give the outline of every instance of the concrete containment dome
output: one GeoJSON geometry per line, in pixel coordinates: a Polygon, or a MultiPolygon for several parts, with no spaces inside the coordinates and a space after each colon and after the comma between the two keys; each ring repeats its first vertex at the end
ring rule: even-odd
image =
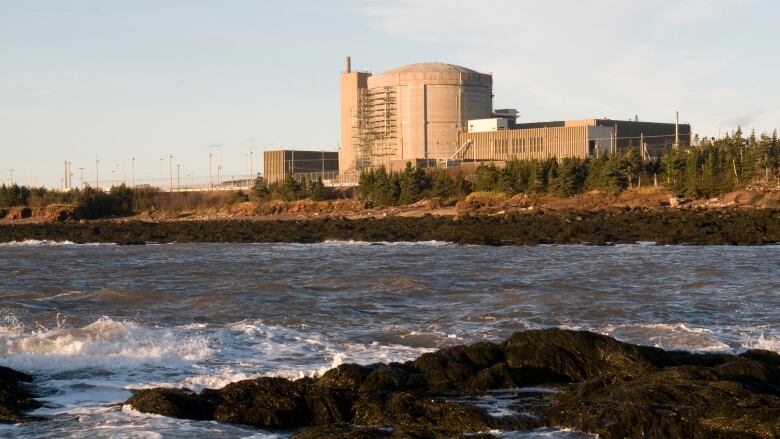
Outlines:
{"type": "Polygon", "coordinates": [[[476,71],[460,66],[452,64],[437,62],[427,62],[423,63],[416,63],[403,66],[390,70],[384,73],[395,73],[418,72],[447,72],[464,73],[479,74],[476,71]]]}
{"type": "Polygon", "coordinates": [[[458,148],[458,133],[464,131],[467,120],[491,117],[492,108],[492,76],[460,66],[438,62],[427,62],[402,66],[378,75],[368,77],[364,105],[368,139],[363,139],[362,155],[371,154],[371,165],[383,164],[387,165],[394,160],[429,159],[446,159],[452,156],[458,148]]]}

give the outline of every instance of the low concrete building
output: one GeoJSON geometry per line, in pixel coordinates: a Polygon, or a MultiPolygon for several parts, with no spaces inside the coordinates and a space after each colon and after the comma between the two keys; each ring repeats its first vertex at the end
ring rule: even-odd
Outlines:
{"type": "MultiPolygon", "coordinates": [[[[468,161],[492,161],[496,160],[562,158],[568,157],[587,158],[612,151],[618,151],[633,146],[645,157],[658,157],[662,150],[679,142],[680,147],[690,146],[691,125],[683,124],[630,121],[619,121],[607,119],[585,119],[579,120],[510,124],[510,129],[479,129],[488,126],[482,121],[475,121],[477,129],[461,134],[459,140],[461,146],[453,159],[468,161]]],[[[469,121],[470,129],[473,121],[469,121]]]]}
{"type": "Polygon", "coordinates": [[[291,173],[299,181],[305,179],[311,181],[320,179],[327,181],[335,179],[339,171],[339,159],[338,152],[328,151],[280,150],[264,150],[264,170],[263,175],[268,183],[272,183],[283,180],[287,173],[291,173]]]}
{"type": "Polygon", "coordinates": [[[589,126],[583,126],[524,129],[513,129],[462,133],[460,137],[461,149],[452,159],[467,161],[502,161],[516,159],[542,159],[554,157],[559,158],[569,157],[586,158],[594,156],[609,150],[612,140],[612,129],[607,127],[589,126]]]}

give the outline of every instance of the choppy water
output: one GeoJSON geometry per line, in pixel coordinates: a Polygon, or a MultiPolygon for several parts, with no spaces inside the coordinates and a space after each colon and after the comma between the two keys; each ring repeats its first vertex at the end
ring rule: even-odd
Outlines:
{"type": "MultiPolygon", "coordinates": [[[[499,340],[518,330],[543,327],[588,328],[623,340],[665,347],[707,351],[739,351],[752,347],[780,351],[780,246],[752,247],[697,247],[626,245],[606,247],[570,246],[506,247],[459,246],[437,243],[371,245],[362,243],[286,244],[177,244],[134,247],[27,242],[0,246],[0,363],[35,375],[47,406],[35,412],[49,419],[23,426],[0,426],[0,436],[160,437],[284,437],[288,435],[220,423],[185,421],[141,414],[121,406],[131,389],[152,386],[220,387],[231,381],[265,375],[296,377],[320,373],[343,362],[403,361],[439,347],[484,339],[499,340]]],[[[503,437],[522,438],[540,437],[575,438],[584,436],[575,432],[544,430],[527,433],[505,433],[503,437]]]]}

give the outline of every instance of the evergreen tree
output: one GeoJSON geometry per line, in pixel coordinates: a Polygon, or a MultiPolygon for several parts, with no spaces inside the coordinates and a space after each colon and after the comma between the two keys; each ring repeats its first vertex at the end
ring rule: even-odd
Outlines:
{"type": "Polygon", "coordinates": [[[472,186],[470,182],[466,179],[462,171],[458,169],[453,179],[454,181],[454,195],[459,198],[465,197],[472,192],[472,186]]]}
{"type": "Polygon", "coordinates": [[[490,164],[479,164],[475,172],[473,187],[474,185],[474,191],[491,191],[496,188],[498,180],[498,171],[495,165],[491,162],[490,164]]]}
{"type": "Polygon", "coordinates": [[[424,180],[424,171],[417,167],[412,167],[411,163],[407,163],[405,169],[399,174],[399,204],[411,204],[419,200],[423,188],[424,180]]]}
{"type": "Polygon", "coordinates": [[[264,200],[270,198],[271,194],[270,188],[266,180],[262,177],[258,176],[255,181],[251,189],[251,194],[253,198],[260,200],[264,200]]]}
{"type": "Polygon", "coordinates": [[[375,181],[372,188],[369,199],[374,205],[381,207],[395,205],[398,203],[398,181],[397,174],[388,174],[387,170],[382,166],[375,171],[374,174],[375,181]]]}
{"type": "Polygon", "coordinates": [[[301,187],[300,183],[296,180],[292,172],[287,172],[284,179],[281,184],[278,188],[278,195],[282,200],[289,201],[293,201],[299,199],[301,195],[301,187]]]}
{"type": "Polygon", "coordinates": [[[310,183],[308,189],[308,197],[315,201],[321,201],[327,199],[327,192],[323,182],[321,178],[317,180],[310,183]]]}
{"type": "Polygon", "coordinates": [[[555,195],[567,197],[574,195],[580,192],[584,186],[587,170],[583,162],[580,160],[572,158],[566,158],[561,160],[560,164],[556,169],[555,176],[551,183],[551,190],[555,195]]]}
{"type": "Polygon", "coordinates": [[[437,171],[434,176],[431,194],[436,197],[439,197],[445,199],[454,196],[456,192],[455,181],[451,175],[445,171],[437,171]]]}

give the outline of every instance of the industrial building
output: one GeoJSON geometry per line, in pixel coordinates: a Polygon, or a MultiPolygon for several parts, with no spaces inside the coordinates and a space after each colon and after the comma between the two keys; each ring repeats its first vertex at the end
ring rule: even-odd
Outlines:
{"type": "Polygon", "coordinates": [[[437,62],[413,64],[397,68],[378,75],[351,71],[350,58],[346,58],[345,70],[341,76],[341,126],[340,167],[343,172],[361,170],[382,165],[388,166],[392,160],[435,159],[445,159],[453,155],[458,148],[459,136],[468,120],[489,118],[492,114],[492,76],[459,66],[437,62]]]}
{"type": "Polygon", "coordinates": [[[637,147],[644,157],[656,157],[663,148],[672,145],[683,147],[690,145],[691,128],[688,124],[643,122],[636,120],[589,119],[527,123],[517,123],[518,112],[514,109],[492,109],[492,75],[455,65],[437,62],[411,64],[376,75],[366,72],[352,71],[351,60],[347,56],[341,77],[340,92],[341,139],[338,159],[341,181],[355,181],[362,171],[380,166],[396,169],[409,162],[416,166],[456,166],[461,162],[577,157],[586,158],[632,146],[637,147]]]}
{"type": "Polygon", "coordinates": [[[666,148],[676,145],[683,147],[690,146],[691,125],[684,124],[613,120],[609,119],[591,119],[517,124],[513,120],[500,122],[501,118],[469,121],[468,130],[459,135],[461,148],[452,159],[470,161],[559,158],[569,157],[584,158],[594,157],[607,152],[621,150],[634,146],[642,156],[647,158],[656,157],[666,148]]]}
{"type": "Polygon", "coordinates": [[[268,150],[264,151],[263,175],[268,183],[272,183],[283,180],[288,173],[292,173],[297,180],[305,180],[314,181],[320,179],[327,181],[333,180],[338,176],[339,166],[339,157],[338,152],[326,151],[280,150],[268,150]]]}

